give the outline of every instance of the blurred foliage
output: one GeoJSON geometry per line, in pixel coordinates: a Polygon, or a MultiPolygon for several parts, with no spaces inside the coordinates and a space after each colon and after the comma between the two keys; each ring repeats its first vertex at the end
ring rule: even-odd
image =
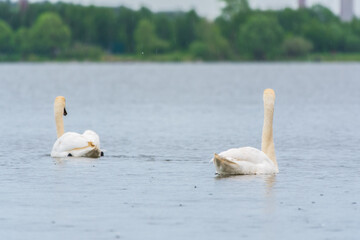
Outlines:
{"type": "Polygon", "coordinates": [[[283,49],[285,54],[289,57],[296,57],[303,56],[309,53],[313,48],[313,46],[311,42],[306,39],[305,39],[302,37],[290,37],[286,39],[285,39],[283,43],[283,49]]]}
{"type": "Polygon", "coordinates": [[[46,55],[55,56],[60,52],[68,47],[70,42],[71,37],[71,33],[69,28],[63,23],[61,19],[58,15],[54,13],[47,12],[40,15],[30,30],[30,42],[32,43],[32,47],[35,52],[46,55]]]}
{"type": "Polygon", "coordinates": [[[345,38],[345,44],[344,48],[345,52],[360,52],[360,38],[354,34],[347,34],[345,38]]]}
{"type": "Polygon", "coordinates": [[[71,59],[83,61],[85,60],[96,61],[101,60],[102,57],[104,53],[103,52],[102,48],[98,46],[94,46],[80,43],[76,43],[70,48],[65,49],[67,50],[62,51],[60,55],[59,56],[60,59],[71,59]]]}
{"type": "Polygon", "coordinates": [[[48,2],[30,3],[26,11],[20,11],[18,4],[10,1],[0,1],[0,60],[73,59],[84,60],[121,59],[120,55],[127,59],[196,60],[256,60],[297,59],[308,56],[319,56],[316,54],[339,54],[360,53],[360,20],[355,18],[350,22],[341,22],[339,18],[328,9],[320,5],[315,5],[309,8],[273,10],[259,10],[251,9],[247,0],[220,0],[223,6],[221,15],[213,21],[201,17],[193,10],[186,12],[163,12],[155,13],[144,7],[134,10],[124,7],[105,7],[85,6],[60,2],[53,4],[48,2]]]}
{"type": "Polygon", "coordinates": [[[210,23],[205,20],[202,20],[197,24],[196,29],[196,37],[198,40],[192,42],[190,46],[190,52],[196,57],[201,59],[216,60],[225,60],[230,58],[231,54],[231,50],[228,41],[222,36],[218,26],[210,23]]]}
{"type": "Polygon", "coordinates": [[[165,51],[169,46],[169,45],[166,41],[159,38],[156,34],[155,29],[155,25],[148,20],[144,19],[139,22],[134,34],[137,52],[143,54],[152,54],[165,51]]]}
{"type": "Polygon", "coordinates": [[[0,53],[7,53],[11,51],[13,46],[12,45],[13,32],[10,26],[5,22],[1,20],[0,21],[0,53]]]}
{"type": "Polygon", "coordinates": [[[280,55],[281,51],[281,44],[283,40],[284,33],[282,28],[277,21],[277,19],[270,16],[260,15],[252,15],[246,23],[240,26],[239,33],[239,44],[240,52],[251,58],[255,59],[260,60],[272,59],[280,55]]]}
{"type": "Polygon", "coordinates": [[[17,47],[15,48],[17,52],[22,54],[23,57],[25,57],[32,51],[32,47],[30,39],[29,30],[23,27],[20,27],[16,32],[13,37],[14,45],[17,47]]]}
{"type": "Polygon", "coordinates": [[[222,16],[225,18],[230,20],[231,19],[242,13],[246,13],[246,12],[250,11],[250,6],[247,0],[219,0],[225,4],[222,10],[222,16]]]}

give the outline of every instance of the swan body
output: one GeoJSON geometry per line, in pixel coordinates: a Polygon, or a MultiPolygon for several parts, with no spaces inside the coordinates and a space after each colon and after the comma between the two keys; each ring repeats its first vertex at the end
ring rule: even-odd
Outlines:
{"type": "Polygon", "coordinates": [[[64,133],[63,117],[62,116],[67,114],[65,107],[65,98],[60,96],[55,99],[54,109],[56,126],[57,130],[57,134],[58,138],[54,144],[51,153],[51,157],[57,157],[61,158],[70,156],[77,157],[81,157],[96,158],[101,157],[102,153],[100,149],[100,143],[99,136],[93,131],[87,130],[82,134],[71,132],[64,133]]]}
{"type": "Polygon", "coordinates": [[[90,130],[88,130],[81,134],[73,132],[68,132],[64,134],[59,138],[56,141],[53,147],[51,154],[52,157],[61,157],[59,158],[71,156],[76,157],[83,157],[96,158],[101,156],[100,144],[99,137],[96,133],[90,130]]]}
{"type": "Polygon", "coordinates": [[[279,172],[275,154],[273,135],[273,117],[275,98],[275,92],[271,89],[266,89],[263,96],[264,102],[264,121],[262,137],[262,146],[261,150],[251,147],[235,148],[216,154],[212,160],[214,163],[217,173],[221,175],[240,175],[263,174],[275,174],[279,172]]]}
{"type": "Polygon", "coordinates": [[[263,174],[271,174],[278,173],[277,167],[269,157],[263,152],[255,148],[251,147],[244,147],[240,148],[236,148],[230,149],[219,154],[215,154],[213,161],[216,168],[217,173],[221,175],[240,175],[263,174]]]}

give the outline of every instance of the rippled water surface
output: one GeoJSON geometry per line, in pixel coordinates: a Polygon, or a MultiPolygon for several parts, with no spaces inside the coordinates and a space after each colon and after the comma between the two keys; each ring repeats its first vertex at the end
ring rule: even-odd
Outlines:
{"type": "Polygon", "coordinates": [[[0,239],[246,239],[359,239],[360,231],[360,80],[360,64],[88,64],[0,64],[0,131],[0,239]],[[263,112],[262,90],[269,87],[274,88],[277,94],[274,125],[276,150],[280,171],[277,176],[240,176],[224,178],[216,177],[214,167],[209,162],[213,154],[232,147],[251,146],[260,148],[263,112]],[[49,157],[56,135],[53,113],[53,100],[58,94],[67,97],[68,115],[65,119],[65,130],[80,132],[91,129],[99,133],[105,157],[96,160],[71,158],[60,160],[49,157]]]}

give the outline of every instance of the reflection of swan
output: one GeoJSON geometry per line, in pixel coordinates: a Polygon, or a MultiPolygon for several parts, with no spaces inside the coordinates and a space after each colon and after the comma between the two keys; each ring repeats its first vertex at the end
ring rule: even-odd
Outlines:
{"type": "Polygon", "coordinates": [[[264,104],[264,121],[262,137],[262,151],[251,147],[238,148],[230,149],[219,154],[216,153],[213,160],[218,174],[227,175],[233,175],[238,174],[242,175],[255,174],[273,174],[278,173],[278,167],[275,155],[273,136],[273,117],[275,98],[275,92],[271,89],[266,89],[263,96],[264,104]]]}
{"type": "Polygon", "coordinates": [[[77,157],[85,157],[96,158],[101,157],[102,153],[100,149],[100,145],[99,136],[94,132],[90,130],[85,131],[82,135],[77,133],[71,132],[64,133],[63,115],[66,116],[67,114],[65,107],[65,98],[61,96],[55,98],[54,109],[55,119],[58,138],[53,147],[51,154],[52,157],[66,157],[70,156],[77,157]]]}

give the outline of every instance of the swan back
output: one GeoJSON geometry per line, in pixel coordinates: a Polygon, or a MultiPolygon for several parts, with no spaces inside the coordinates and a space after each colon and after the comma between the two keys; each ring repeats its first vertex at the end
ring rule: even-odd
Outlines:
{"type": "Polygon", "coordinates": [[[242,175],[255,174],[273,174],[278,172],[277,168],[271,159],[263,152],[255,148],[249,147],[245,147],[241,148],[235,148],[222,152],[218,155],[216,154],[214,158],[214,163],[218,174],[227,175],[231,175],[238,174],[242,175]]]}

